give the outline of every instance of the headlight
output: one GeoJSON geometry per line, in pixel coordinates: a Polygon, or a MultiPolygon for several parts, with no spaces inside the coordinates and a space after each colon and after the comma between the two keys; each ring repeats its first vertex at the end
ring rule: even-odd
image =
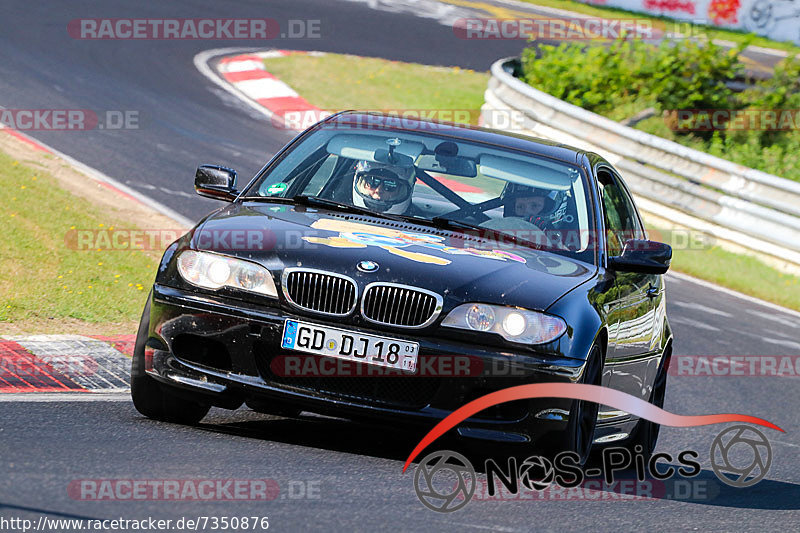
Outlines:
{"type": "Polygon", "coordinates": [[[508,307],[476,303],[462,304],[449,313],[442,323],[443,326],[486,332],[493,332],[501,335],[506,339],[513,342],[529,344],[542,344],[550,342],[556,339],[566,331],[566,324],[562,318],[538,312],[508,307]]]}
{"type": "Polygon", "coordinates": [[[277,291],[271,273],[265,268],[255,263],[213,253],[186,250],[179,255],[177,261],[178,270],[183,279],[189,283],[196,286],[209,289],[218,289],[224,286],[277,298],[277,291]]]}

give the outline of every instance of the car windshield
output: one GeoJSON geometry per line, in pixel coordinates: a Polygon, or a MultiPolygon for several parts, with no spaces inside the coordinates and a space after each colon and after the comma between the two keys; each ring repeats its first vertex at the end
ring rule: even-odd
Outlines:
{"type": "Polygon", "coordinates": [[[517,245],[532,246],[593,263],[594,255],[590,241],[590,206],[586,177],[578,166],[497,146],[417,132],[336,127],[318,129],[310,133],[266,169],[245,193],[245,199],[293,199],[344,206],[391,218],[398,218],[487,235],[506,237],[517,245]]]}

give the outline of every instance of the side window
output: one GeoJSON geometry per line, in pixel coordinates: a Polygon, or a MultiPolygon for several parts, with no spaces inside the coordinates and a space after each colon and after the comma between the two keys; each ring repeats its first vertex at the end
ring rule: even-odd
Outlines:
{"type": "Polygon", "coordinates": [[[273,182],[266,180],[259,186],[258,194],[262,196],[285,196],[291,188],[303,187],[303,191],[296,191],[291,194],[317,195],[329,179],[335,168],[338,157],[332,154],[325,154],[303,168],[296,168],[287,175],[282,176],[282,180],[273,182]]]}
{"type": "Polygon", "coordinates": [[[622,251],[625,241],[632,239],[644,239],[644,232],[639,222],[632,200],[613,174],[601,169],[598,173],[598,180],[604,213],[608,252],[609,256],[619,255],[622,251]]]}

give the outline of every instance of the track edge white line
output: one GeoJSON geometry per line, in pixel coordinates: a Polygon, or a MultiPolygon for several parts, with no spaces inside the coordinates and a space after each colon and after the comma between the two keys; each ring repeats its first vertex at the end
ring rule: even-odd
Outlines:
{"type": "Polygon", "coordinates": [[[749,302],[753,303],[800,318],[800,312],[789,308],[748,295],[726,287],[679,272],[669,271],[666,276],[673,276],[683,281],[687,281],[720,292],[730,295],[749,302]]]}

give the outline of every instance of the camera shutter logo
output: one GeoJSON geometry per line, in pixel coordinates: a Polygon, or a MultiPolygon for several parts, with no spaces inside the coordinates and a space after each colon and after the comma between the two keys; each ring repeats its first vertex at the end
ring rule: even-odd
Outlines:
{"type": "Polygon", "coordinates": [[[712,444],[710,452],[710,457],[713,471],[722,482],[734,487],[748,487],[756,484],[765,477],[771,465],[772,457],[771,447],[765,435],[753,427],[745,425],[737,425],[726,429],[716,436],[712,444]],[[736,461],[746,455],[748,460],[742,461],[736,461]],[[749,447],[751,451],[744,451],[744,447],[749,447]],[[749,462],[744,466],[739,466],[744,462],[749,462]]]}
{"type": "Polygon", "coordinates": [[[540,456],[527,457],[519,467],[519,479],[523,486],[531,490],[542,491],[548,488],[553,482],[555,478],[555,471],[552,462],[547,458],[540,456]]]}
{"type": "Polygon", "coordinates": [[[444,513],[452,512],[462,508],[470,501],[476,490],[476,473],[470,462],[462,455],[452,451],[443,450],[431,453],[421,460],[415,472],[414,479],[415,490],[420,501],[431,510],[444,513]]]}

